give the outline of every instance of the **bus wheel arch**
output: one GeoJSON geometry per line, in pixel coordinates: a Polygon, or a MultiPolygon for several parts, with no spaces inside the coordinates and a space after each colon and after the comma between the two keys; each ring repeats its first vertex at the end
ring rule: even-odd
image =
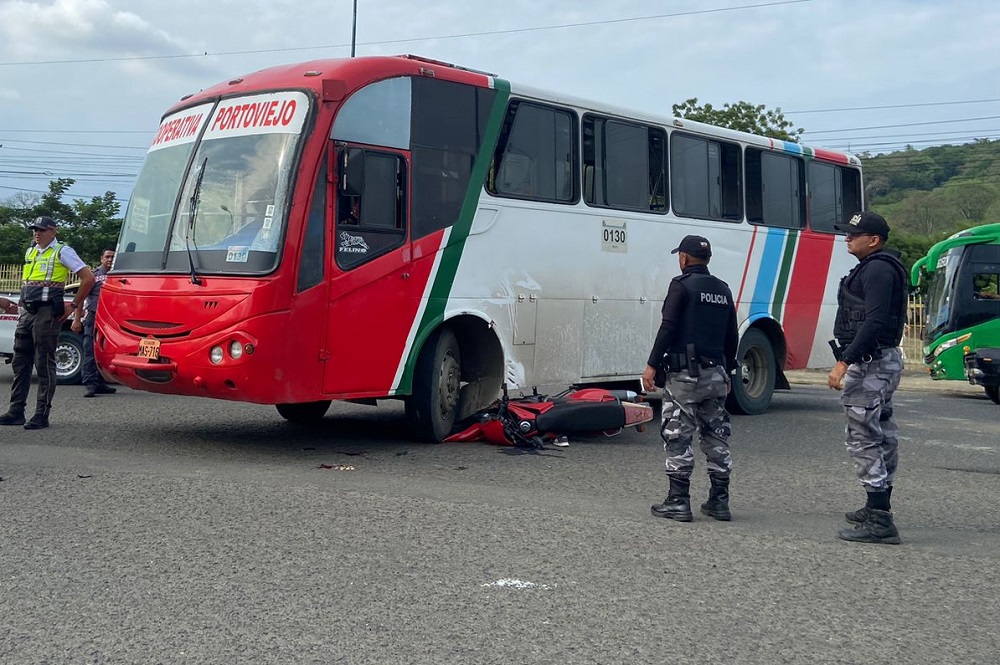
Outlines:
{"type": "Polygon", "coordinates": [[[464,315],[451,319],[439,327],[428,336],[422,347],[415,366],[411,394],[406,401],[407,416],[415,435],[423,441],[439,442],[452,432],[455,424],[490,404],[499,395],[503,374],[503,350],[489,323],[475,316],[464,315]]]}
{"type": "Polygon", "coordinates": [[[737,357],[737,370],[732,382],[732,389],[727,400],[727,408],[735,414],[748,415],[755,415],[763,413],[769,408],[775,388],[788,388],[788,383],[781,370],[783,366],[786,349],[783,336],[777,323],[769,319],[764,319],[750,327],[741,337],[737,357]]]}

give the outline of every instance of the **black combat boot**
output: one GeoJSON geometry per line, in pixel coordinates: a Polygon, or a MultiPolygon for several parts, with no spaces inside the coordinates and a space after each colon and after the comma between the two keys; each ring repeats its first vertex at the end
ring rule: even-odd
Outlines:
{"type": "Polygon", "coordinates": [[[711,487],[708,500],[701,505],[701,512],[706,515],[721,521],[731,521],[731,514],[728,503],[729,499],[729,478],[711,475],[710,476],[711,487]]]}
{"type": "Polygon", "coordinates": [[[663,503],[651,506],[651,513],[655,516],[682,522],[691,522],[693,518],[690,503],[689,491],[690,479],[681,479],[670,477],[670,488],[668,494],[663,503]]]}
{"type": "Polygon", "coordinates": [[[47,415],[36,413],[24,424],[24,429],[31,430],[43,429],[49,427],[49,419],[47,415]]]}
{"type": "Polygon", "coordinates": [[[900,539],[898,531],[894,524],[892,514],[887,511],[868,507],[868,516],[865,521],[841,530],[838,535],[841,539],[854,542],[882,544],[900,544],[900,539]]]}
{"type": "Polygon", "coordinates": [[[24,411],[17,412],[19,411],[10,410],[0,416],[0,425],[23,425],[25,421],[24,411]]]}
{"type": "Polygon", "coordinates": [[[877,509],[886,511],[891,513],[890,497],[893,488],[890,486],[883,492],[868,492],[866,496],[866,503],[864,507],[855,511],[845,513],[845,520],[851,523],[858,524],[865,522],[868,518],[870,509],[877,509]]]}

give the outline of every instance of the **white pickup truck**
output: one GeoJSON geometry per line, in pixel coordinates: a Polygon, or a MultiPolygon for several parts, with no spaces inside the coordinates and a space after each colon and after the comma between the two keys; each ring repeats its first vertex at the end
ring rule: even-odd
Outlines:
{"type": "MultiPolygon", "coordinates": [[[[56,351],[56,360],[57,380],[59,384],[79,384],[81,380],[83,356],[83,345],[82,336],[70,330],[70,319],[63,324],[56,351]]],[[[18,294],[0,294],[0,356],[7,364],[12,361],[15,330],[19,314],[17,304],[18,294]]],[[[67,301],[74,297],[75,289],[70,286],[66,293],[67,301]]]]}

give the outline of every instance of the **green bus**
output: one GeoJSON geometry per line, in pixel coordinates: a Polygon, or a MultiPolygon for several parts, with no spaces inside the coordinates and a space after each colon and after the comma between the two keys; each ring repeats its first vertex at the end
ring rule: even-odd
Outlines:
{"type": "Polygon", "coordinates": [[[1000,288],[1000,224],[989,224],[960,231],[931,247],[926,256],[916,262],[911,271],[911,283],[916,286],[925,279],[928,287],[925,303],[923,346],[924,361],[932,380],[965,380],[984,387],[987,395],[995,403],[1000,404],[1000,288]]]}

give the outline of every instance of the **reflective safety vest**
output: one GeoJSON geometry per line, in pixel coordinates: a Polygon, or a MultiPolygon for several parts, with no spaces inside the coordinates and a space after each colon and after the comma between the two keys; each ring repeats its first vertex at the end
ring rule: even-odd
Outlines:
{"type": "Polygon", "coordinates": [[[59,255],[65,244],[54,242],[42,252],[37,245],[32,245],[26,252],[22,276],[23,280],[22,293],[22,299],[26,302],[45,302],[50,301],[59,302],[63,300],[64,287],[70,276],[70,271],[59,259],[59,255]]]}

